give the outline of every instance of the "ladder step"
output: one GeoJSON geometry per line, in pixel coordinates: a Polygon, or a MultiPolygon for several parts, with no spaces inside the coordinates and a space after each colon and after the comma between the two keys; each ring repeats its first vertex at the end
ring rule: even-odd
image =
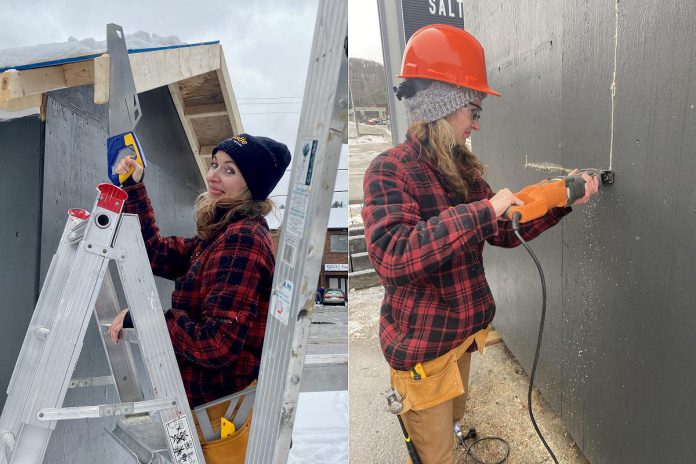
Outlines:
{"type": "Polygon", "coordinates": [[[114,385],[113,377],[109,376],[102,376],[100,377],[93,377],[87,378],[71,379],[70,383],[68,388],[72,389],[76,388],[95,387],[111,385],[114,385]]]}
{"type": "Polygon", "coordinates": [[[116,426],[113,431],[109,431],[110,435],[122,446],[136,457],[139,463],[147,464],[162,463],[170,463],[167,442],[161,423],[154,421],[149,415],[139,415],[126,418],[120,421],[116,426]]]}

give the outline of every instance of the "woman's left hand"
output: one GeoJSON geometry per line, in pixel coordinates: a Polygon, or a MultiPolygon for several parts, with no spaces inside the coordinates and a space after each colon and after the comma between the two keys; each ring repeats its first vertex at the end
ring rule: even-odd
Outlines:
{"type": "MultiPolygon", "coordinates": [[[[599,180],[598,176],[592,176],[586,172],[582,174],[582,178],[585,180],[585,195],[581,198],[575,201],[572,205],[579,205],[586,204],[590,199],[594,195],[598,192],[599,186],[599,180]]],[[[579,174],[579,170],[575,168],[569,175],[573,176],[579,174]]]]}

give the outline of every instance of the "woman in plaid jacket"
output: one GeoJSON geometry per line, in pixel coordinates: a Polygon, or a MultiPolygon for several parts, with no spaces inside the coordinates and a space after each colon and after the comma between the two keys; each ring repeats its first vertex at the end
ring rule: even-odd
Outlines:
{"type": "MultiPolygon", "coordinates": [[[[195,211],[197,234],[194,238],[164,237],[160,234],[146,189],[142,181],[143,167],[130,158],[123,159],[116,172],[132,172],[124,188],[129,195],[123,211],[138,214],[147,251],[154,274],[175,281],[171,308],[164,313],[190,405],[192,408],[244,389],[258,376],[274,269],[273,244],[265,217],[274,207],[268,196],[283,175],[290,161],[290,152],[285,145],[264,137],[242,134],[220,143],[213,151],[212,163],[207,175],[208,189],[198,199],[195,211]]],[[[121,328],[131,324],[127,308],[112,323],[110,330],[113,341],[117,342],[121,328]]]]}
{"type": "MultiPolygon", "coordinates": [[[[503,247],[514,247],[520,245],[509,222],[501,218],[507,207],[523,204],[508,188],[494,193],[483,177],[483,164],[464,144],[472,131],[479,131],[482,102],[486,94],[500,95],[487,86],[483,50],[479,43],[467,32],[450,26],[432,25],[417,31],[406,46],[401,77],[406,79],[397,90],[397,97],[405,102],[410,124],[405,142],[375,157],[365,174],[363,217],[369,257],[385,288],[380,320],[380,343],[386,359],[392,369],[392,382],[395,387],[394,376],[409,374],[417,386],[423,364],[440,358],[486,327],[494,319],[495,306],[482,263],[484,242],[503,247]]],[[[452,463],[454,439],[451,426],[463,416],[466,398],[465,393],[426,409],[406,411],[401,417],[423,463],[452,463]]],[[[570,212],[572,208],[555,208],[542,217],[521,225],[520,231],[525,240],[531,240],[570,212]]],[[[464,390],[468,382],[471,351],[477,348],[475,341],[457,363],[464,390]]],[[[597,181],[585,175],[588,187],[585,197],[576,203],[585,203],[597,190],[597,181]]]]}

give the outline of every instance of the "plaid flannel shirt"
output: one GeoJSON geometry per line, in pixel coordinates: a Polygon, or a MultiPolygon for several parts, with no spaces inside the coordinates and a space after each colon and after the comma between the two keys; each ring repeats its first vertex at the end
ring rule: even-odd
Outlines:
{"type": "MultiPolygon", "coordinates": [[[[467,337],[488,325],[494,319],[495,303],[486,279],[482,259],[484,242],[501,247],[515,247],[520,244],[509,221],[498,221],[490,200],[494,193],[482,177],[476,177],[465,200],[445,191],[432,164],[419,154],[419,142],[409,133],[405,142],[377,156],[367,170],[364,179],[364,205],[362,212],[369,257],[385,288],[380,319],[380,343],[389,366],[399,370],[409,370],[417,363],[437,358],[462,343],[467,337]]],[[[570,212],[571,208],[554,208],[542,217],[521,225],[520,231],[525,240],[531,240],[570,212]]]]}
{"type": "Polygon", "coordinates": [[[238,220],[231,223],[215,238],[205,242],[198,238],[162,237],[156,224],[153,210],[144,186],[140,183],[125,189],[129,196],[123,211],[138,214],[145,243],[153,273],[158,276],[175,281],[175,289],[172,295],[172,308],[164,313],[190,406],[194,407],[241,390],[258,377],[274,268],[273,245],[266,221],[262,218],[238,220]]]}

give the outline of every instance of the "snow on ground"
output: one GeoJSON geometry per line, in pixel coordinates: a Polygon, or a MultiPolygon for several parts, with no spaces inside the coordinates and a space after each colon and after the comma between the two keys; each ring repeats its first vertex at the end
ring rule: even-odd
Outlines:
{"type": "Polygon", "coordinates": [[[375,143],[383,142],[388,141],[384,136],[376,135],[366,135],[358,138],[356,141],[358,144],[375,143]]]}
{"type": "MultiPolygon", "coordinates": [[[[43,62],[103,53],[106,51],[106,40],[97,40],[93,38],[77,39],[71,36],[67,42],[35,45],[0,50],[0,68],[5,68],[43,62]]],[[[142,31],[131,34],[126,34],[126,44],[129,49],[152,48],[185,44],[176,36],[163,37],[142,31]]]]}
{"type": "Polygon", "coordinates": [[[288,464],[323,464],[327,463],[348,464],[348,391],[330,391],[328,392],[309,392],[300,394],[293,432],[293,441],[288,460],[288,464]]]}

